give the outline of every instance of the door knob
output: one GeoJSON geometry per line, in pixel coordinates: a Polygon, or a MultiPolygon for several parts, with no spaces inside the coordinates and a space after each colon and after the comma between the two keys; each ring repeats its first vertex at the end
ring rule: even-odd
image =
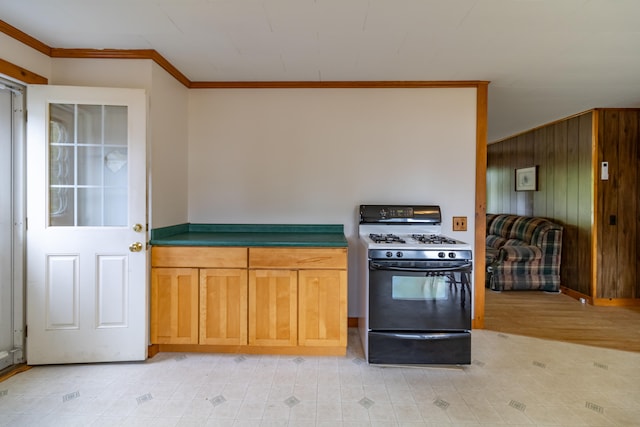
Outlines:
{"type": "Polygon", "coordinates": [[[143,226],[140,224],[135,224],[133,227],[133,231],[138,232],[139,232],[143,230],[143,226]]]}
{"type": "Polygon", "coordinates": [[[142,251],[143,247],[143,244],[140,242],[134,242],[136,243],[132,243],[129,247],[129,250],[132,252],[138,252],[142,251]]]}

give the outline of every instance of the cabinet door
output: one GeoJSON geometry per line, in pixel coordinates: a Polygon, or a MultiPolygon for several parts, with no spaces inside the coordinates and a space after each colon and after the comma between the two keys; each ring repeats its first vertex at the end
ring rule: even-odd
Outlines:
{"type": "Polygon", "coordinates": [[[249,275],[249,344],[260,346],[295,346],[297,342],[297,272],[290,270],[250,270],[249,275]]]}
{"type": "Polygon", "coordinates": [[[200,269],[200,344],[225,345],[247,345],[247,271],[238,269],[200,269]]]}
{"type": "Polygon", "coordinates": [[[152,268],[151,275],[152,279],[151,290],[151,344],[198,344],[198,269],[188,268],[152,268]]]}
{"type": "Polygon", "coordinates": [[[347,273],[343,270],[299,270],[299,312],[298,316],[299,338],[298,346],[338,346],[347,347],[347,273]]]}

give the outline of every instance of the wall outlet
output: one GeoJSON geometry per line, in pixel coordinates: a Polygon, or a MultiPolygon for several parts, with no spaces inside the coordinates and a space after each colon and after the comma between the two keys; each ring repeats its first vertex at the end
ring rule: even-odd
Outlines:
{"type": "Polygon", "coordinates": [[[465,216],[455,216],[457,217],[453,217],[453,231],[467,231],[467,217],[465,216]]]}

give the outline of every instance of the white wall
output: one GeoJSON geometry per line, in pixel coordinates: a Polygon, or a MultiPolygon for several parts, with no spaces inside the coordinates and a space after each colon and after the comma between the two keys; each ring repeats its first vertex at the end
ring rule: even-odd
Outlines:
{"type": "Polygon", "coordinates": [[[64,58],[52,58],[52,73],[49,84],[56,85],[85,86],[129,88],[137,88],[146,89],[148,93],[151,89],[151,60],[107,59],[86,59],[64,58]]]}
{"type": "Polygon", "coordinates": [[[349,316],[358,316],[356,292],[357,274],[357,205],[366,203],[440,204],[443,212],[443,232],[473,244],[475,204],[476,88],[445,88],[399,89],[381,88],[374,89],[237,89],[192,90],[189,94],[189,221],[196,223],[242,223],[343,224],[350,244],[349,316]],[[452,216],[468,216],[468,231],[452,233],[452,216]]]}
{"type": "Polygon", "coordinates": [[[150,186],[152,205],[150,209],[150,228],[157,228],[187,222],[188,213],[188,130],[187,126],[188,96],[188,89],[154,63],[153,70],[153,87],[150,99],[150,132],[151,148],[149,157],[151,176],[150,186]]]}

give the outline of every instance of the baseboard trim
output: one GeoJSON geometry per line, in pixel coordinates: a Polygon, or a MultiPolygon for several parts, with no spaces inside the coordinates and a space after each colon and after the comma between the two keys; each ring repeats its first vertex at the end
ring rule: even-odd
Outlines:
{"type": "Polygon", "coordinates": [[[0,382],[2,382],[13,376],[31,369],[31,366],[24,364],[19,364],[7,368],[1,372],[0,373],[0,382]]]}
{"type": "Polygon", "coordinates": [[[148,358],[152,358],[153,357],[160,352],[160,346],[157,344],[150,344],[148,347],[148,351],[147,356],[148,358]]]}
{"type": "Polygon", "coordinates": [[[567,295],[577,300],[582,301],[583,299],[588,303],[593,305],[593,300],[590,296],[574,290],[563,286],[560,287],[561,293],[562,293],[567,295]]]}
{"type": "Polygon", "coordinates": [[[571,289],[565,287],[561,287],[561,292],[573,298],[582,302],[583,299],[588,303],[595,306],[632,307],[636,306],[640,306],[640,298],[595,298],[590,296],[571,289]]]}

